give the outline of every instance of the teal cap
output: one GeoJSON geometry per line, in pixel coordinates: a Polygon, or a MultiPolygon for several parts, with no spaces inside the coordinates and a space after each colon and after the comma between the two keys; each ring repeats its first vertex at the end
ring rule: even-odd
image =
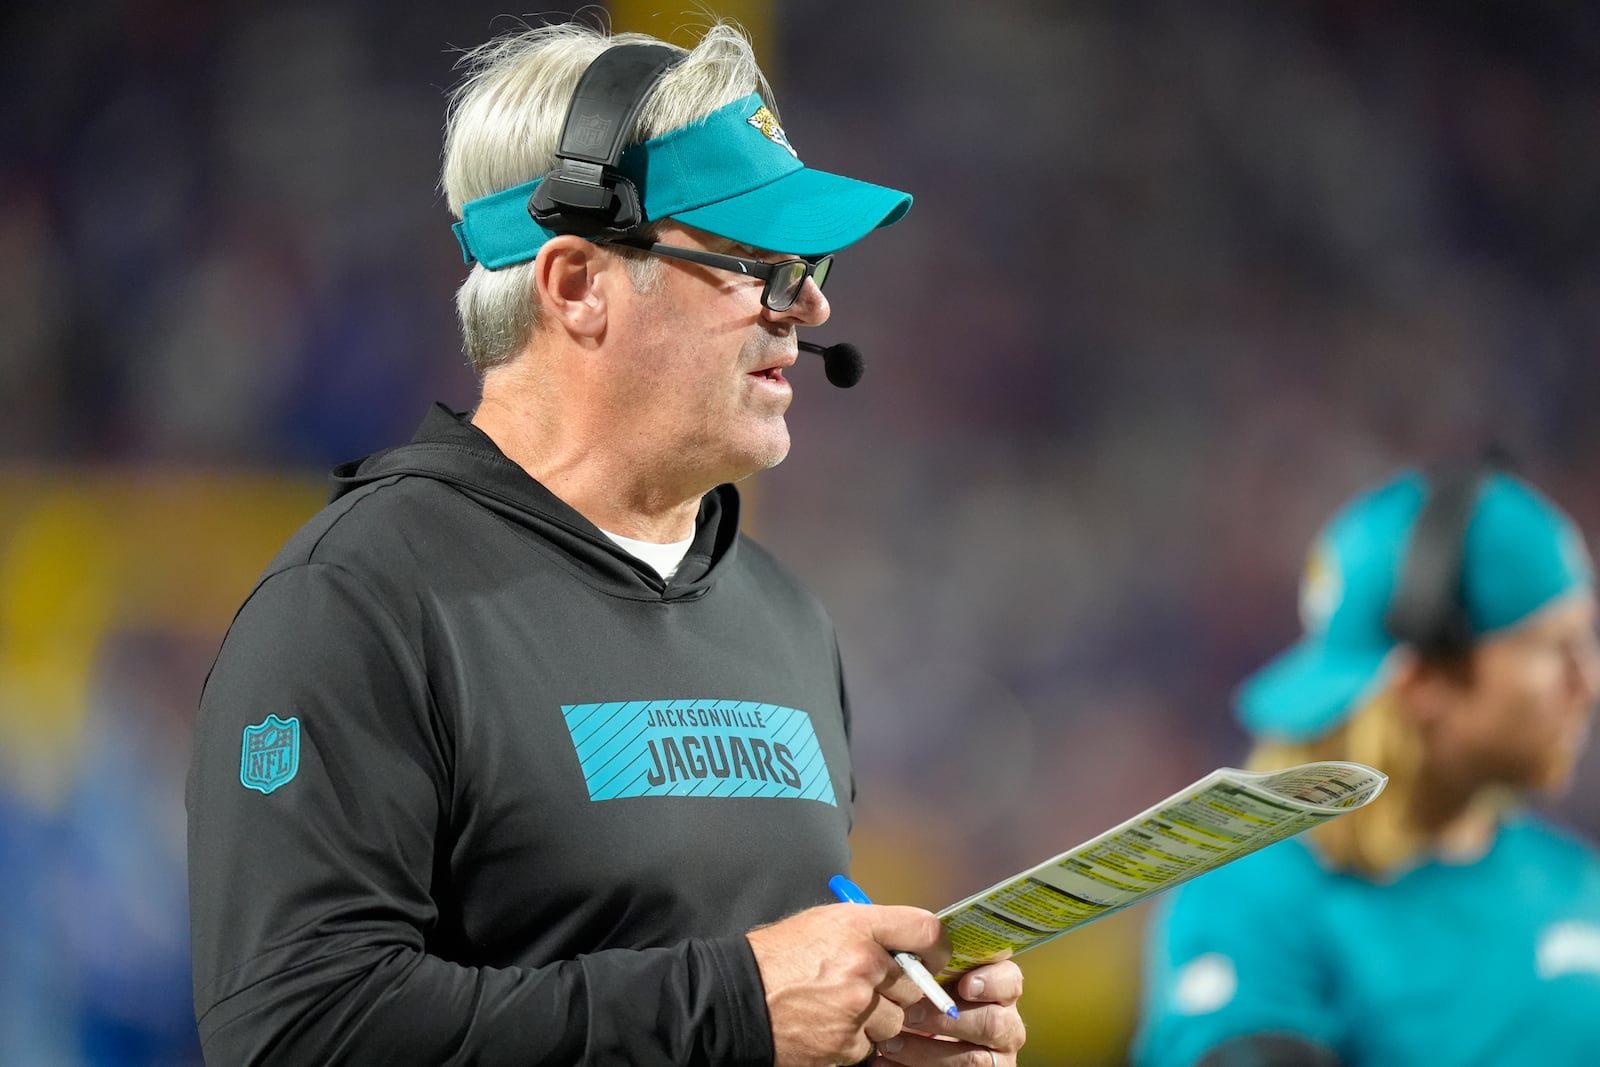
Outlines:
{"type": "MultiPolygon", "coordinates": [[[[904,192],[805,167],[776,119],[757,94],[749,94],[692,123],[624,150],[616,168],[637,187],[647,222],[668,218],[754,248],[808,257],[834,253],[905,215],[913,198],[904,192]]],[[[476,260],[492,271],[530,260],[554,233],[541,227],[529,214],[528,203],[541,178],[467,203],[461,221],[452,226],[468,264],[476,260]]]]}
{"type": "MultiPolygon", "coordinates": [[[[1399,581],[1411,535],[1430,488],[1423,473],[1411,470],[1357,497],[1332,518],[1311,548],[1300,591],[1300,611],[1305,633],[1301,640],[1242,683],[1236,695],[1236,714],[1251,734],[1292,741],[1308,740],[1331,730],[1359,709],[1362,699],[1382,681],[1385,662],[1398,643],[1384,622],[1399,581]]],[[[1578,529],[1567,515],[1535,489],[1512,475],[1497,471],[1482,479],[1466,525],[1462,547],[1461,602],[1474,639],[1511,627],[1563,595],[1593,586],[1592,565],[1578,529]]]]}

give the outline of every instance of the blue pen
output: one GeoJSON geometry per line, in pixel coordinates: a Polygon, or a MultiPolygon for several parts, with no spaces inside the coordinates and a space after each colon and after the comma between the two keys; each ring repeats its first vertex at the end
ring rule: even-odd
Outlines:
{"type": "MultiPolygon", "coordinates": [[[[931,974],[915,954],[901,951],[892,953],[893,957],[905,973],[935,1006],[950,1018],[959,1018],[959,1012],[952,998],[935,980],[931,974]]],[[[829,887],[838,900],[845,903],[868,904],[872,903],[865,893],[852,881],[844,875],[836,875],[829,879],[829,887]]]]}

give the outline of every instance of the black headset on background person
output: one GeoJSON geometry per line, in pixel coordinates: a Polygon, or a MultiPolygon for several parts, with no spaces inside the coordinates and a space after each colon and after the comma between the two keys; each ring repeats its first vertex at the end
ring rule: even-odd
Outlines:
{"type": "Polygon", "coordinates": [[[1450,657],[1467,653],[1475,637],[1464,598],[1463,583],[1466,533],[1482,487],[1489,477],[1510,467],[1509,455],[1500,446],[1491,446],[1477,459],[1439,463],[1424,469],[1427,497],[1413,526],[1394,593],[1385,616],[1385,625],[1392,636],[1428,657],[1450,657]]]}
{"type": "MultiPolygon", "coordinates": [[[[617,167],[647,96],[661,76],[684,60],[686,51],[663,44],[625,44],[612,46],[594,59],[581,75],[564,120],[557,152],[558,166],[544,177],[529,199],[528,212],[545,230],[602,241],[631,236],[646,223],[642,200],[635,185],[617,167]]],[[[865,366],[860,350],[847,343],[824,346],[800,340],[798,348],[823,356],[826,376],[833,385],[846,389],[859,382],[865,366]]]]}

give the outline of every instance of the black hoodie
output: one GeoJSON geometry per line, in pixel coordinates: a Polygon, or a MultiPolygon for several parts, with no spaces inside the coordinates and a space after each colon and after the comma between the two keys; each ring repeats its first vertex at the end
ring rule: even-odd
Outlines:
{"type": "Polygon", "coordinates": [[[665,583],[526,474],[463,418],[436,408],[411,443],[336,469],[333,499],[272,562],[233,622],[203,691],[188,786],[189,861],[196,1010],[208,1062],[219,1064],[771,1064],[773,1051],[761,980],[743,931],[828,899],[828,876],[846,871],[853,784],[847,749],[848,716],[834,631],[823,609],[763,550],[738,532],[738,494],[728,485],[705,496],[691,549],[673,580],[665,583]]]}

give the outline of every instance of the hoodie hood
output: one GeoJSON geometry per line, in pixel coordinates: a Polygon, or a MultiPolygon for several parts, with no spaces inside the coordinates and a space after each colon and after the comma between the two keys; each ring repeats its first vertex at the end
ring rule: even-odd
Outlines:
{"type": "Polygon", "coordinates": [[[738,545],[740,502],[733,485],[722,485],[703,496],[692,543],[671,583],[664,583],[652,569],[620,548],[586,518],[547,489],[501,451],[491,438],[471,423],[468,415],[435,403],[409,443],[335,466],[331,474],[331,502],[371,486],[402,477],[422,477],[450,485],[533,537],[555,544],[565,565],[576,567],[582,578],[612,594],[639,599],[681,599],[701,596],[710,588],[719,569],[734,559],[738,545]]]}

